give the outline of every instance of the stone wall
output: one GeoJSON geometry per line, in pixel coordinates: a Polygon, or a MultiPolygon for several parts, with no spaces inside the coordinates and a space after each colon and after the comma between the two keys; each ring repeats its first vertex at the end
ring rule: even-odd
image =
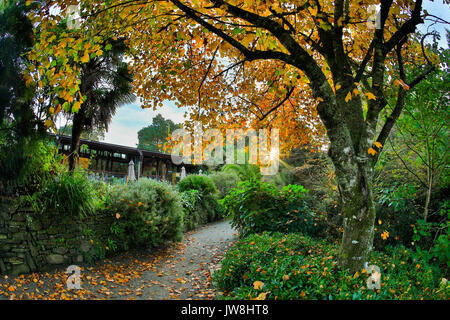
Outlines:
{"type": "Polygon", "coordinates": [[[105,217],[98,214],[81,219],[77,217],[73,217],[68,213],[53,213],[41,214],[37,213],[31,208],[23,208],[16,199],[8,199],[2,198],[0,202],[0,274],[7,274],[16,275],[29,272],[46,270],[59,265],[67,265],[93,261],[104,256],[106,248],[105,243],[105,237],[111,224],[113,217],[105,217]]]}

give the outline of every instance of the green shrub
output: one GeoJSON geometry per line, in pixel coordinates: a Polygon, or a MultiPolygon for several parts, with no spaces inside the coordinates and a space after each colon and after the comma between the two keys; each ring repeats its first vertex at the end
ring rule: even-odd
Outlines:
{"type": "Polygon", "coordinates": [[[450,201],[446,201],[441,205],[440,215],[440,219],[435,222],[421,219],[417,221],[413,228],[414,232],[413,239],[416,244],[416,250],[426,258],[435,261],[437,265],[441,268],[447,278],[450,274],[450,201]]]}
{"type": "Polygon", "coordinates": [[[200,175],[189,175],[181,180],[178,184],[178,188],[180,192],[191,190],[197,190],[204,195],[209,194],[217,194],[217,189],[212,180],[208,176],[200,175]]]}
{"type": "Polygon", "coordinates": [[[4,145],[0,142],[0,178],[0,189],[9,192],[13,191],[22,194],[31,194],[42,188],[48,179],[52,179],[54,175],[59,173],[64,169],[61,163],[62,156],[58,154],[55,145],[48,141],[41,139],[37,140],[24,138],[23,144],[11,151],[12,145],[4,145]]]}
{"type": "Polygon", "coordinates": [[[219,199],[221,199],[225,197],[229,192],[232,188],[237,187],[238,184],[240,180],[237,174],[236,174],[232,172],[217,172],[208,176],[213,182],[217,189],[219,193],[218,195],[219,199]]]}
{"type": "Polygon", "coordinates": [[[200,199],[195,203],[197,212],[195,213],[199,215],[197,219],[202,224],[209,222],[215,221],[223,217],[224,211],[222,205],[218,202],[217,195],[217,189],[212,181],[209,177],[201,175],[188,175],[187,177],[180,181],[178,185],[178,189],[181,193],[186,191],[197,190],[200,199]]]}
{"type": "Polygon", "coordinates": [[[380,268],[381,276],[381,286],[380,290],[367,288],[367,282],[368,276],[366,270],[351,275],[337,268],[336,259],[338,255],[338,247],[321,240],[317,240],[298,234],[265,233],[261,234],[253,234],[238,241],[227,253],[221,264],[222,268],[214,274],[214,279],[218,288],[225,292],[224,299],[254,299],[264,293],[267,299],[409,299],[448,299],[450,295],[450,288],[440,276],[433,274],[429,264],[418,257],[411,251],[401,246],[388,248],[386,253],[373,252],[369,265],[375,265],[380,268]],[[258,287],[257,281],[263,282],[262,288],[258,287]]]}
{"type": "MultiPolygon", "coordinates": [[[[408,247],[414,247],[417,243],[414,226],[420,223],[422,215],[417,208],[414,200],[417,191],[415,187],[411,185],[399,185],[401,186],[392,185],[392,186],[379,188],[378,191],[376,206],[376,219],[375,228],[374,247],[380,251],[388,244],[393,245],[402,244],[408,247]],[[381,235],[387,231],[390,237],[386,238],[381,235]]],[[[422,246],[430,247],[432,240],[430,235],[426,240],[423,233],[422,238],[422,246]]],[[[421,232],[425,231],[424,227],[421,232]]]]}
{"type": "Polygon", "coordinates": [[[116,217],[110,228],[111,232],[111,238],[118,249],[128,250],[133,247],[155,247],[167,240],[177,241],[181,239],[183,228],[183,209],[180,197],[170,185],[164,182],[157,182],[153,180],[142,178],[135,182],[132,182],[127,185],[116,185],[112,187],[104,201],[103,209],[104,213],[112,215],[116,217]]]}
{"type": "Polygon", "coordinates": [[[206,223],[206,221],[202,220],[202,216],[198,208],[199,204],[202,199],[199,190],[187,190],[189,191],[180,192],[180,195],[182,202],[184,210],[184,216],[183,220],[184,224],[184,230],[189,231],[194,229],[200,225],[206,223]]]}
{"type": "Polygon", "coordinates": [[[231,190],[228,196],[224,198],[223,203],[228,213],[232,218],[232,225],[239,230],[241,236],[245,236],[251,233],[259,233],[264,231],[281,232],[289,233],[292,232],[302,232],[309,235],[318,235],[324,228],[323,219],[311,211],[307,205],[306,198],[308,191],[299,185],[290,185],[283,187],[281,191],[277,189],[275,185],[255,180],[241,182],[237,188],[231,190]]]}
{"type": "Polygon", "coordinates": [[[233,173],[237,175],[238,175],[239,179],[242,180],[261,180],[262,177],[260,168],[258,165],[250,164],[227,164],[222,167],[222,171],[224,172],[233,173]]]}
{"type": "Polygon", "coordinates": [[[99,199],[95,190],[90,180],[85,172],[81,171],[76,171],[71,174],[64,170],[43,182],[41,188],[30,197],[27,197],[32,206],[39,212],[45,213],[51,211],[64,215],[78,215],[81,217],[91,214],[95,211],[99,199]]]}

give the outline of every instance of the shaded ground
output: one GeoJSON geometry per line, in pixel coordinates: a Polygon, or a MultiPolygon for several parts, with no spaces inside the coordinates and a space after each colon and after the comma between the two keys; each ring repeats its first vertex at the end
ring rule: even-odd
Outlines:
{"type": "Polygon", "coordinates": [[[237,234],[225,220],[205,226],[186,234],[182,242],[173,244],[166,248],[155,252],[131,251],[113,258],[107,259],[90,266],[81,266],[81,290],[68,290],[66,284],[67,275],[64,268],[46,273],[36,273],[14,277],[0,276],[0,299],[146,299],[214,299],[216,293],[212,286],[210,274],[210,270],[216,268],[221,259],[223,254],[236,238],[237,234]]]}

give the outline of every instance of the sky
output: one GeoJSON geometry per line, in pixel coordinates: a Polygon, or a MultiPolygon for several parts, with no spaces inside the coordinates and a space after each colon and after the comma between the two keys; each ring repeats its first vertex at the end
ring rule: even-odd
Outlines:
{"type": "Polygon", "coordinates": [[[158,108],[155,112],[152,108],[146,109],[142,109],[139,103],[126,104],[120,107],[113,118],[108,131],[105,135],[104,142],[112,143],[127,146],[135,147],[138,143],[138,138],[137,134],[139,130],[152,124],[152,120],[157,114],[161,114],[166,119],[170,119],[175,123],[181,123],[185,121],[183,109],[178,108],[171,102],[165,102],[163,108],[158,108]]]}
{"type": "MultiPolygon", "coordinates": [[[[138,140],[137,134],[139,130],[151,124],[153,119],[159,112],[165,119],[170,119],[176,123],[184,122],[184,110],[177,108],[172,102],[165,102],[163,107],[153,111],[153,109],[142,109],[137,101],[136,103],[125,105],[119,108],[116,114],[113,118],[108,131],[105,135],[104,142],[112,143],[127,146],[136,147],[138,140]]],[[[439,17],[450,22],[450,6],[444,5],[442,0],[434,0],[433,2],[429,0],[424,0],[424,8],[428,13],[439,17]]],[[[445,27],[450,28],[450,26],[441,24],[432,27],[428,22],[427,24],[419,27],[420,32],[425,32],[435,30],[441,34],[440,46],[447,48],[447,43],[445,35],[445,27]]]]}

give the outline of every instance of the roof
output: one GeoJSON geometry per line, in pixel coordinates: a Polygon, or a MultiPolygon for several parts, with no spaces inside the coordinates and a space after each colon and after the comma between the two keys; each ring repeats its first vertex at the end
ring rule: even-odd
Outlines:
{"type": "MultiPolygon", "coordinates": [[[[80,145],[84,144],[91,148],[101,151],[105,151],[121,153],[132,155],[140,156],[141,154],[145,158],[156,158],[171,159],[171,155],[164,153],[140,149],[127,146],[120,145],[102,142],[84,139],[80,139],[80,145]]],[[[66,143],[71,143],[73,137],[65,135],[60,135],[50,134],[60,141],[66,143]]],[[[190,163],[186,165],[191,165],[190,163]]]]}

